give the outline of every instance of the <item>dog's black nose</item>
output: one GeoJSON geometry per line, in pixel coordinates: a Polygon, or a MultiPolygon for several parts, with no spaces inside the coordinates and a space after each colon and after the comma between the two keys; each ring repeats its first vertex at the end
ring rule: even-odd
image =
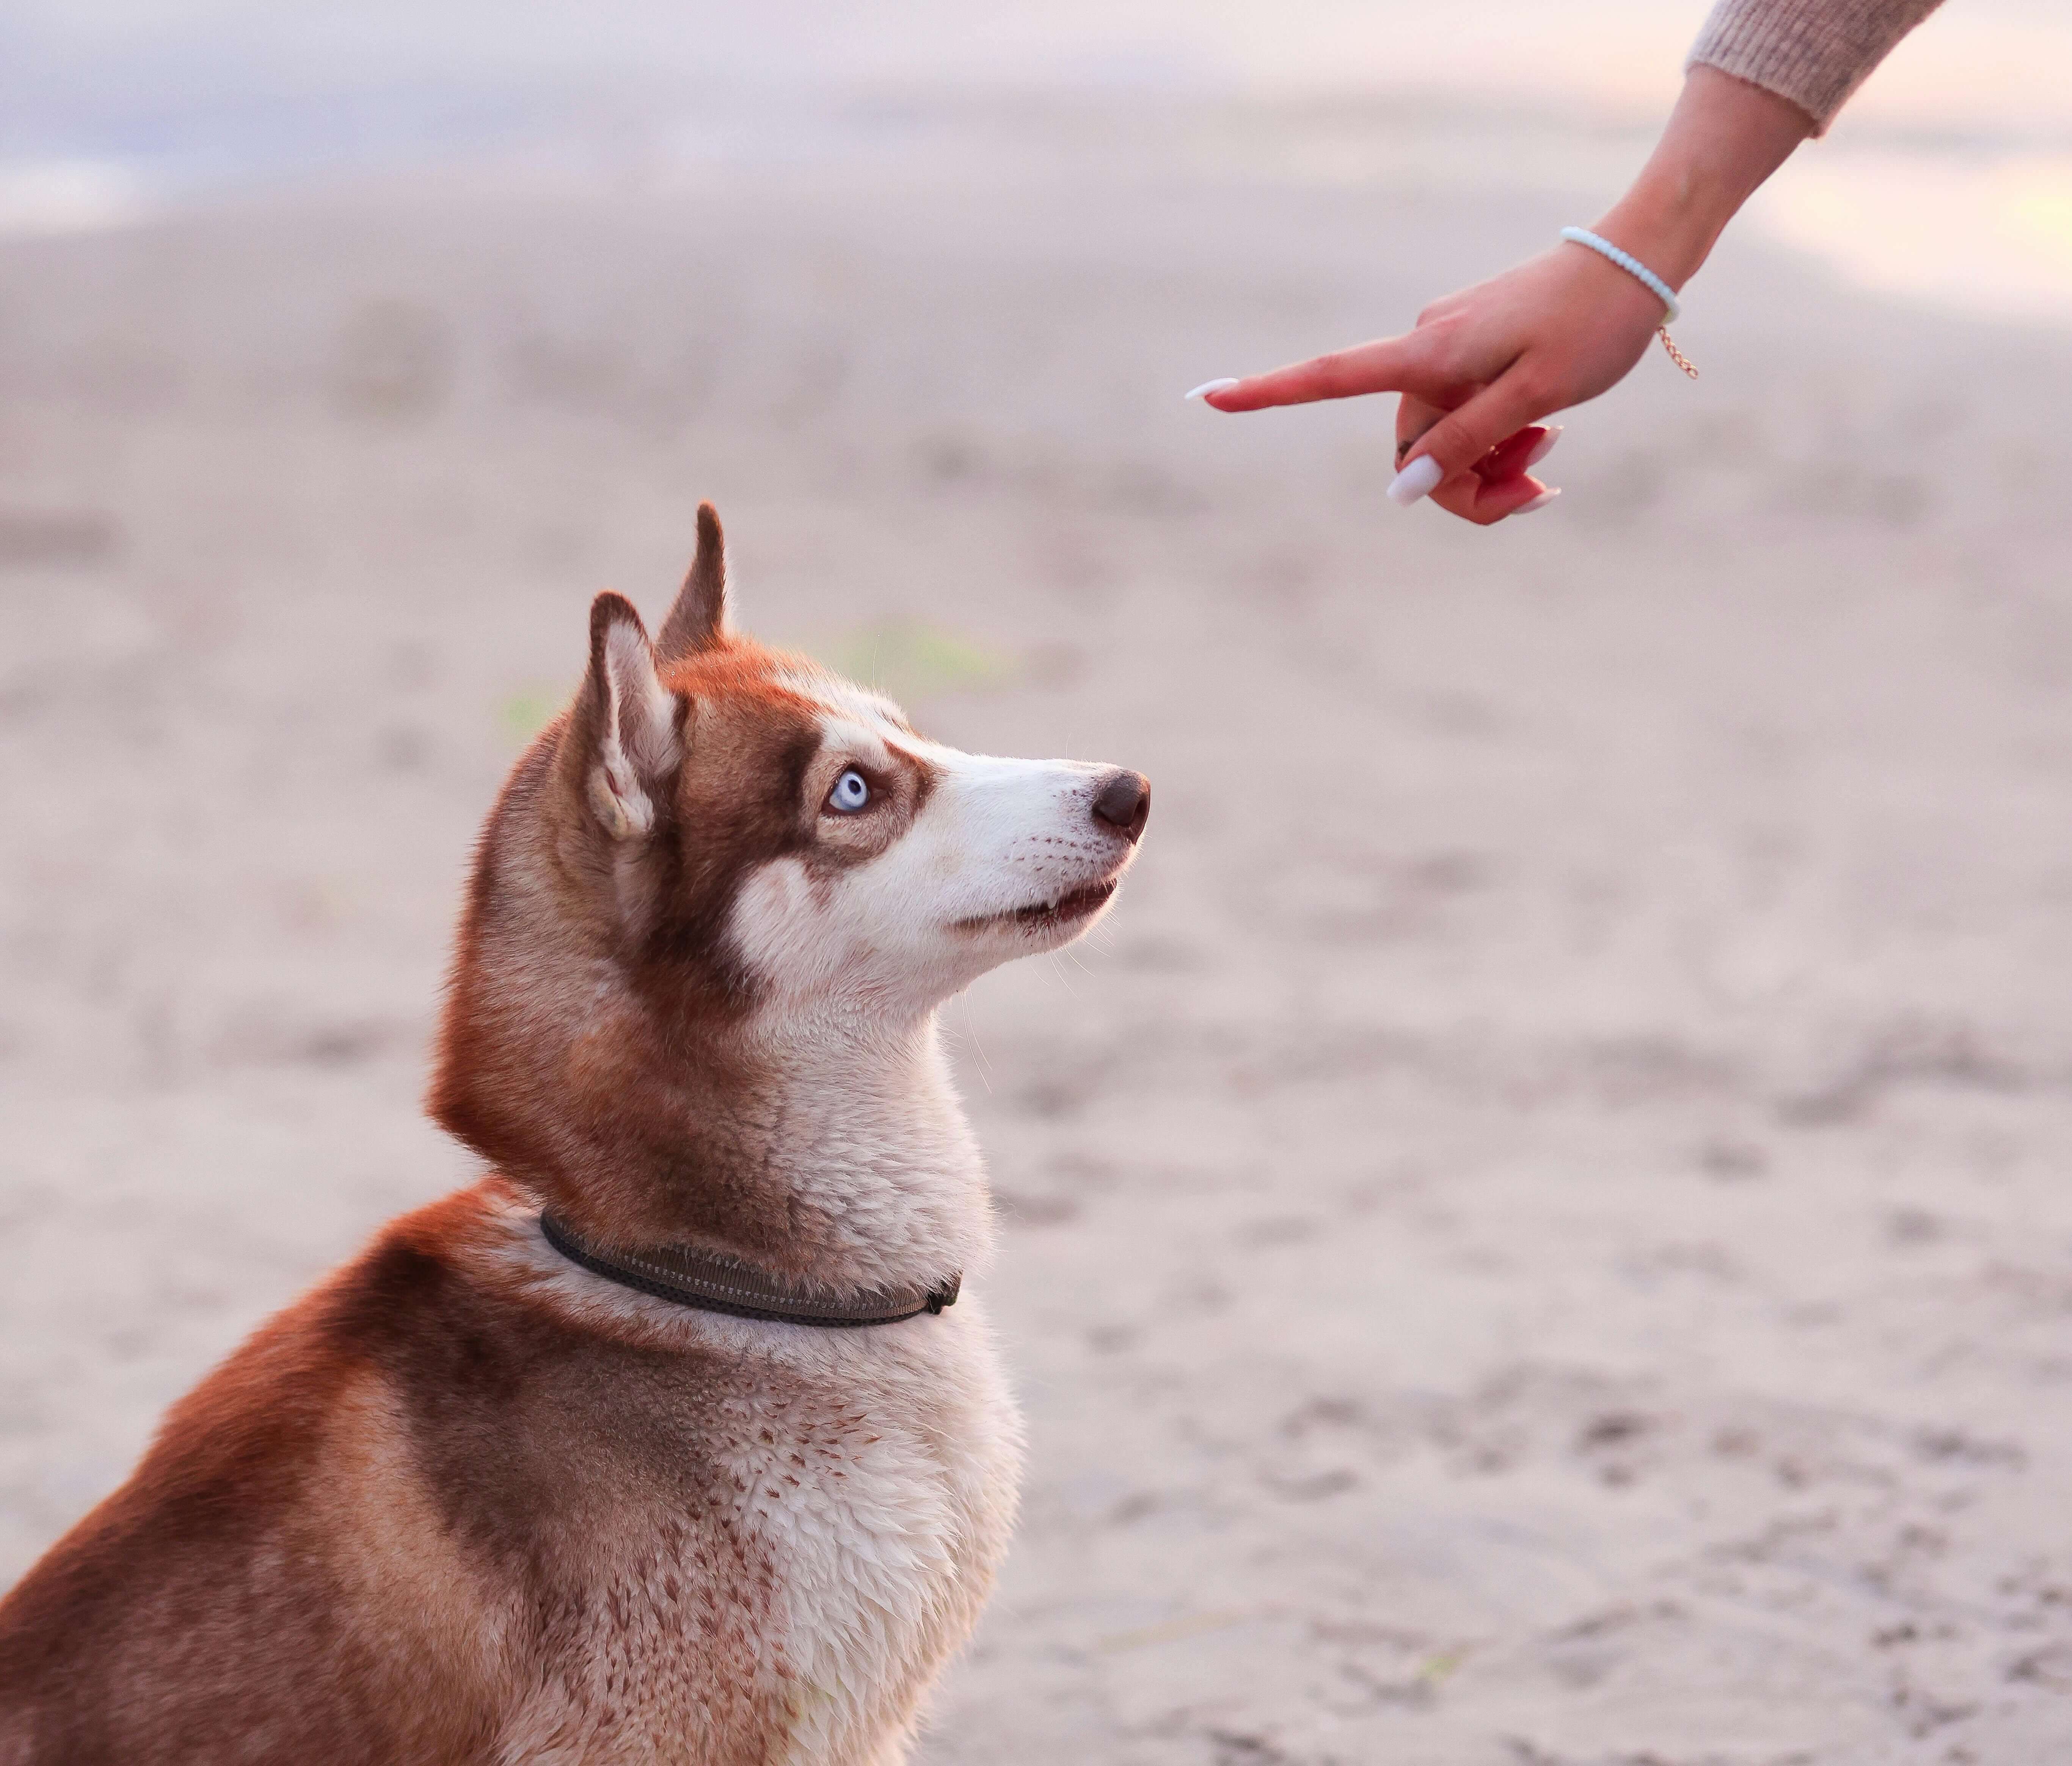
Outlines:
{"type": "Polygon", "coordinates": [[[1123,769],[1108,776],[1093,799],[1092,813],[1096,818],[1113,826],[1133,844],[1140,838],[1148,820],[1150,795],[1149,782],[1141,774],[1123,769]]]}

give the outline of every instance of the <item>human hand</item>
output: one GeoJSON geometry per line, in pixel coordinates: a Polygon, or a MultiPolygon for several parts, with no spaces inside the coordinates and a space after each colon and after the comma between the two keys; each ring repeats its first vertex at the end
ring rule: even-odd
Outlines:
{"type": "MultiPolygon", "coordinates": [[[[1529,474],[1560,431],[1537,426],[1536,419],[1605,392],[1634,367],[1663,319],[1662,303],[1643,283],[1589,249],[1568,242],[1499,276],[1431,304],[1412,331],[1246,379],[1212,381],[1195,393],[1227,413],[1386,391],[1399,392],[1397,476],[1388,493],[1402,503],[1427,495],[1453,513],[1482,525],[1544,505],[1556,493],[1529,474]]],[[[1742,204],[1813,130],[1813,117],[1786,99],[1705,65],[1692,68],[1659,144],[1630,191],[1593,228],[1681,290],[1742,204]]]]}
{"type": "Polygon", "coordinates": [[[1401,393],[1396,422],[1398,477],[1389,494],[1406,503],[1427,493],[1448,511],[1481,525],[1543,507],[1559,493],[1529,473],[1560,431],[1538,426],[1536,419],[1597,396],[1619,381],[1645,352],[1663,319],[1662,304],[1642,283],[1589,250],[1566,244],[1489,281],[1447,296],[1423,310],[1412,331],[1211,388],[1202,396],[1215,409],[1230,413],[1390,391],[1401,393]],[[1427,458],[1434,463],[1420,473],[1411,469],[1427,458]]]}

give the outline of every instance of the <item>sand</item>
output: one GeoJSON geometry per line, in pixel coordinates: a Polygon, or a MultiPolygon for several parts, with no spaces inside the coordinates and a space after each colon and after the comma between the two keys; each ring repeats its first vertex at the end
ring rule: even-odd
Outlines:
{"type": "Polygon", "coordinates": [[[880,115],[837,154],[648,169],[545,166],[253,196],[117,232],[0,246],[0,1576],[12,1577],[129,1467],[165,1403],[383,1219],[470,1176],[417,1110],[426,1044],[469,842],[516,747],[574,680],[596,588],[664,606],[705,495],[728,521],[746,624],[882,674],[929,729],[965,747],[1124,761],[1156,781],[1145,858],[1108,926],[1083,950],[987,979],[945,1014],[1006,1225],[989,1295],[1031,1418],[1027,1513],[1005,1580],[919,1759],[1152,1766],[1766,1766],[2072,1758],[2072,599],[2062,453],[2072,356],[2066,335],[1877,303],[1745,234],[1699,284],[1678,340],[1705,374],[1692,385],[1658,358],[1572,424],[1548,467],[1563,501],[1493,533],[1388,504],[1383,405],[1230,420],[1178,401],[1188,385],[1384,330],[1593,209],[1582,175],[1633,142],[1437,111],[1103,107],[880,115]]]}

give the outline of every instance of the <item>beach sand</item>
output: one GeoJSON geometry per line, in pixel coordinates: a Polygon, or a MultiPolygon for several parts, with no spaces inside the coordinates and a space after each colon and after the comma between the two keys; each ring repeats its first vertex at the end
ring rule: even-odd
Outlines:
{"type": "Polygon", "coordinates": [[[1424,109],[1108,105],[888,112],[853,154],[615,172],[551,166],[257,196],[117,231],[0,245],[0,1578],[10,1579],[128,1469],[165,1404],[382,1220],[471,1177],[417,1111],[426,1043],[470,842],[517,747],[573,685],[596,589],[664,607],[706,496],[726,520],[743,624],[884,678],[930,731],[966,747],[1124,762],[1156,784],[1143,861],[1087,947],[986,979],[944,1014],[1005,1225],[998,1264],[981,1277],[1031,1419],[1025,1524],[975,1646],[945,1679],[920,1760],[1157,1766],[1846,1766],[2072,1758],[2072,500],[2062,491],[2068,334],[1880,303],[1743,234],[1696,286],[1677,342],[1704,372],[1692,385],[1659,356],[1568,422],[1551,511],[1490,533],[1383,502],[1392,413],[1383,403],[1231,419],[1179,401],[1187,386],[1406,325],[1423,299],[1508,263],[1601,202],[1555,174],[1634,145],[1424,109]]]}

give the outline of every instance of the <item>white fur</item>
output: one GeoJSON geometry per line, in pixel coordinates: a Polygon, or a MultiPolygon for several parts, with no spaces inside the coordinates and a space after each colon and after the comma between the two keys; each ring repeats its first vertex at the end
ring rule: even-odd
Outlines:
{"type": "Polygon", "coordinates": [[[809,1001],[838,997],[871,1019],[894,1023],[928,1009],[999,963],[1077,938],[1098,915],[1051,928],[997,920],[1121,875],[1134,850],[1093,820],[1092,801],[1110,769],[1075,761],[1012,760],[970,755],[919,739],[872,711],[873,702],[859,695],[828,709],[822,747],[880,766],[892,747],[931,767],[935,783],[915,822],[887,852],[818,887],[800,858],[773,860],[746,879],[736,901],[731,935],[746,964],[774,994],[773,1014],[796,1014],[809,1001]]]}
{"type": "MultiPolygon", "coordinates": [[[[918,739],[874,695],[816,683],[825,714],[822,753],[883,768],[894,750],[931,768],[933,784],[911,826],[875,858],[827,878],[794,858],[767,863],[739,891],[731,929],[737,949],[765,991],[756,1037],[793,1079],[786,1131],[801,1157],[784,1157],[801,1202],[822,1207],[887,1278],[923,1279],[980,1266],[990,1226],[980,1166],[939,1052],[933,1011],[940,1001],[999,962],[1076,938],[1093,917],[1050,927],[999,918],[1120,875],[1134,849],[1093,819],[1092,802],[1110,769],[1082,764],[978,757],[918,739]]],[[[984,1328],[962,1303],[920,1332],[898,1328],[891,1342],[812,1343],[787,1351],[847,1361],[843,1389],[874,1393],[866,1410],[882,1439],[867,1447],[809,1416],[783,1418],[776,1448],[743,1444],[743,1474],[777,1470],[788,1455],[814,1468],[795,1490],[762,1480],[772,1496],[755,1524],[790,1555],[791,1656],[812,1693],[799,1710],[791,1761],[886,1765],[904,1756],[904,1727],[873,1717],[924,1657],[962,1642],[1006,1540],[1018,1459],[1019,1423],[984,1328]]]]}
{"type": "MultiPolygon", "coordinates": [[[[982,1270],[992,1248],[991,1212],[979,1153],[955,1096],[935,1023],[939,1002],[991,966],[1075,938],[1092,920],[1034,924],[1006,916],[1120,875],[1133,849],[1091,813],[1105,768],[969,755],[919,740],[876,697],[816,677],[809,685],[824,710],[821,757],[886,769],[902,754],[927,767],[933,783],[916,816],[886,850],[845,868],[786,858],[763,865],[738,890],[730,932],[737,953],[759,984],[749,1039],[759,1067],[779,1076],[783,1109],[770,1131],[767,1163],[861,1283],[927,1283],[982,1270]]],[[[543,1243],[533,1216],[514,1213],[506,1253],[557,1307],[666,1348],[717,1347],[742,1369],[738,1402],[709,1420],[738,1488],[737,1524],[778,1566],[783,1622],[764,1643],[763,1670],[787,1690],[786,1766],[895,1766],[905,1756],[923,1692],[973,1625],[1011,1529],[1021,1452],[1020,1422],[975,1295],[943,1313],[883,1328],[843,1331],[735,1319],[649,1299],[569,1265],[543,1243]]],[[[593,1757],[549,1688],[509,1758],[593,1757]]],[[[629,1746],[613,1759],[661,1758],[629,1746]]]]}
{"type": "Polygon", "coordinates": [[[604,682],[607,704],[598,760],[590,776],[590,798],[594,809],[614,839],[628,840],[644,836],[653,828],[656,811],[649,785],[668,774],[679,759],[675,730],[673,698],[660,683],[651,645],[641,628],[629,620],[618,620],[607,627],[603,645],[604,682]]]}
{"type": "MultiPolygon", "coordinates": [[[[713,1438],[728,1443],[739,1525],[771,1557],[782,1588],[782,1623],[763,1642],[763,1673],[787,1690],[791,1727],[780,1766],[889,1766],[904,1757],[924,1689],[973,1626],[1012,1531],[1022,1455],[1020,1422],[979,1299],[968,1295],[942,1315],[869,1330],[835,1330],[737,1319],[650,1299],[597,1277],[560,1258],[539,1234],[536,1213],[519,1208],[510,1215],[503,1261],[521,1268],[540,1296],[570,1315],[664,1349],[715,1348],[742,1369],[738,1398],[709,1418],[713,1438]]],[[[624,1735],[609,1740],[572,1728],[574,1702],[564,1690],[549,1686],[504,1743],[505,1760],[664,1760],[674,1752],[624,1735]]],[[[688,1583],[695,1566],[676,1566],[688,1583]]]]}

